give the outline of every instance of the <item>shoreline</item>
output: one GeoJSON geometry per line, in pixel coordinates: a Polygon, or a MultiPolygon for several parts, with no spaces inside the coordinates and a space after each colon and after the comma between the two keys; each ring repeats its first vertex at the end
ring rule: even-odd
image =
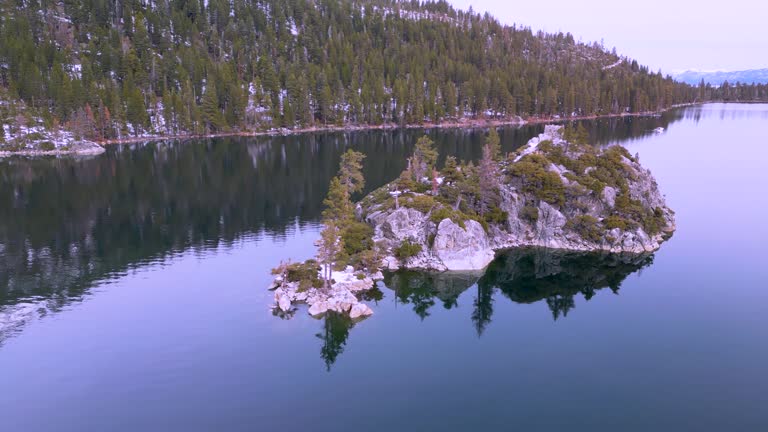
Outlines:
{"type": "MultiPolygon", "coordinates": [[[[372,131],[381,130],[386,131],[416,129],[476,129],[494,127],[514,126],[521,127],[526,125],[559,124],[576,121],[631,117],[646,117],[657,116],[674,109],[702,105],[712,103],[744,103],[759,104],[768,102],[756,101],[708,101],[680,104],[676,104],[660,110],[631,113],[626,113],[561,117],[529,117],[524,119],[519,116],[503,118],[465,118],[434,123],[428,122],[417,124],[407,124],[385,123],[377,125],[363,124],[336,126],[315,126],[291,129],[283,128],[264,131],[239,131],[205,134],[186,133],[182,134],[162,134],[101,140],[87,141],[103,150],[110,145],[145,143],[155,141],[202,139],[233,137],[290,136],[315,133],[372,131]]],[[[14,152],[0,151],[0,158],[19,156],[27,157],[97,155],[104,152],[90,148],[82,150],[54,150],[50,151],[28,150],[14,152]]]]}
{"type": "Polygon", "coordinates": [[[498,119],[479,118],[454,120],[435,123],[427,122],[419,124],[407,124],[385,123],[377,125],[316,126],[291,129],[283,128],[264,131],[253,131],[227,132],[207,134],[174,134],[119,138],[94,142],[101,146],[137,143],[155,141],[233,137],[286,136],[323,132],[351,132],[381,130],[434,129],[472,129],[492,127],[536,125],[545,124],[559,124],[572,121],[592,120],[612,118],[635,117],[647,117],[659,115],[670,110],[685,107],[700,105],[705,103],[690,103],[686,104],[677,104],[661,110],[630,113],[578,116],[556,118],[552,117],[531,117],[524,119],[518,116],[510,118],[498,119]]]}

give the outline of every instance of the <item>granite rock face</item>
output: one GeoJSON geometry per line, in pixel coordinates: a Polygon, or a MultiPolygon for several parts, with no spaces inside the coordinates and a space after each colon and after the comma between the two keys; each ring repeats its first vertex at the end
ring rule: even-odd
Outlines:
{"type": "Polygon", "coordinates": [[[445,266],[446,270],[480,270],[486,267],[493,259],[495,255],[487,235],[481,224],[473,220],[466,221],[464,229],[449,219],[444,219],[439,224],[432,248],[434,256],[445,266]]]}

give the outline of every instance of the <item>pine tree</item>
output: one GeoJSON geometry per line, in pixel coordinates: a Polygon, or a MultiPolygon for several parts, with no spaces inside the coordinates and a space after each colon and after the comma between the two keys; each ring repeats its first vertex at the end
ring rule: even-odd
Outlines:
{"type": "Polygon", "coordinates": [[[141,91],[137,88],[134,89],[128,93],[127,106],[127,121],[131,123],[133,127],[135,136],[138,136],[143,129],[147,126],[149,119],[144,103],[143,97],[141,91]]]}
{"type": "Polygon", "coordinates": [[[325,209],[322,214],[324,223],[329,222],[340,224],[354,219],[354,212],[347,188],[342,183],[341,178],[337,176],[332,179],[329,188],[327,196],[323,202],[325,209]]]}
{"type": "Polygon", "coordinates": [[[410,160],[410,165],[416,181],[419,181],[432,171],[437,161],[438,153],[433,142],[427,135],[423,136],[417,141],[413,155],[410,160]]]}
{"type": "Polygon", "coordinates": [[[491,138],[489,142],[484,145],[482,158],[479,163],[478,171],[479,181],[478,185],[479,193],[479,214],[484,215],[491,208],[495,206],[498,199],[499,187],[500,181],[499,177],[498,165],[494,157],[494,150],[492,147],[491,138]]]}
{"type": "Polygon", "coordinates": [[[490,157],[493,161],[499,161],[501,158],[501,151],[500,138],[496,129],[495,128],[491,128],[488,135],[486,139],[486,146],[488,146],[490,157]]]}
{"type": "Polygon", "coordinates": [[[445,163],[444,167],[441,172],[444,178],[444,182],[448,184],[453,184],[459,181],[463,178],[458,168],[457,160],[455,156],[448,156],[445,163]]]}
{"type": "Polygon", "coordinates": [[[339,176],[340,182],[346,190],[348,196],[358,192],[362,192],[365,185],[365,183],[362,171],[362,162],[365,157],[362,153],[349,149],[343,154],[341,158],[339,176]]]}
{"type": "Polygon", "coordinates": [[[219,106],[217,93],[215,84],[212,80],[208,85],[205,92],[201,106],[202,116],[207,132],[211,133],[219,131],[224,128],[224,121],[219,106]]]}

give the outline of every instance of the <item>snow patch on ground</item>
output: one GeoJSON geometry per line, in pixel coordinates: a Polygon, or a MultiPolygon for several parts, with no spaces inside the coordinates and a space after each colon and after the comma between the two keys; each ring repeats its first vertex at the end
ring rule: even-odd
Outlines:
{"type": "Polygon", "coordinates": [[[618,61],[614,63],[603,67],[602,69],[603,71],[608,70],[609,70],[618,66],[623,62],[623,59],[619,59],[618,61]]]}
{"type": "Polygon", "coordinates": [[[42,125],[41,119],[33,119],[34,125],[30,126],[23,125],[19,126],[3,125],[5,142],[0,144],[0,158],[15,155],[51,155],[74,154],[99,154],[105,152],[104,148],[93,142],[76,137],[71,131],[61,130],[49,130],[42,125]]]}

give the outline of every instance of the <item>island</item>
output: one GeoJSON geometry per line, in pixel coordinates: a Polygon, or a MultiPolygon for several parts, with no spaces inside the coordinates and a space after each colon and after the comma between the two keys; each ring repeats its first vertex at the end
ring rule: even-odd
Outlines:
{"type": "Polygon", "coordinates": [[[358,299],[358,293],[372,288],[383,272],[406,269],[436,272],[482,272],[499,252],[517,248],[536,247],[557,250],[643,255],[654,252],[674,233],[675,227],[674,213],[667,205],[651,172],[622,146],[601,148],[590,145],[586,131],[582,128],[547,125],[544,132],[513,153],[501,155],[498,135],[493,128],[489,132],[480,162],[459,161],[448,155],[441,169],[437,169],[438,155],[430,138],[421,137],[400,178],[375,190],[354,205],[348,197],[362,189],[364,182],[360,169],[364,155],[349,150],[342,158],[339,176],[332,181],[323,216],[324,227],[318,245],[317,259],[299,263],[284,263],[274,271],[275,309],[287,314],[296,303],[307,302],[311,316],[321,315],[330,310],[357,318],[372,315],[372,310],[358,299]]]}

